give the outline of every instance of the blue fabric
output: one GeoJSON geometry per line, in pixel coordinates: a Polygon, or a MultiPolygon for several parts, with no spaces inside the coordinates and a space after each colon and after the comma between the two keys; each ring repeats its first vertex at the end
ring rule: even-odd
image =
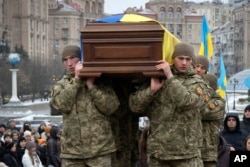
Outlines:
{"type": "Polygon", "coordinates": [[[120,21],[124,15],[125,14],[118,14],[120,15],[116,15],[108,17],[107,17],[97,20],[93,21],[96,22],[102,22],[109,23],[120,22],[120,21]]]}

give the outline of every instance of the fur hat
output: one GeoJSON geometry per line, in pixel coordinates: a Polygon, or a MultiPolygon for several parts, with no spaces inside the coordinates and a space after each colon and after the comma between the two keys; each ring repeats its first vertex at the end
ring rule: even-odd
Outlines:
{"type": "Polygon", "coordinates": [[[69,45],[65,47],[64,48],[64,49],[62,53],[62,59],[63,61],[64,57],[71,55],[71,56],[80,57],[81,54],[80,49],[77,45],[69,45]]]}
{"type": "Polygon", "coordinates": [[[208,73],[209,74],[205,74],[204,77],[209,83],[209,86],[213,88],[215,90],[217,90],[217,86],[218,88],[217,83],[217,78],[214,74],[208,73]]]}
{"type": "Polygon", "coordinates": [[[173,58],[177,57],[178,56],[183,55],[191,57],[194,62],[195,53],[194,55],[194,49],[190,44],[183,42],[176,44],[174,50],[172,57],[173,58]]]}
{"type": "Polygon", "coordinates": [[[196,65],[200,64],[204,66],[206,68],[206,72],[208,70],[209,62],[208,58],[204,56],[196,56],[195,59],[195,63],[196,65]]]}
{"type": "Polygon", "coordinates": [[[36,145],[35,143],[31,141],[27,141],[26,144],[26,149],[29,150],[37,146],[36,145]]]}
{"type": "Polygon", "coordinates": [[[23,137],[30,136],[31,136],[31,132],[27,130],[26,130],[23,135],[23,137]]]}

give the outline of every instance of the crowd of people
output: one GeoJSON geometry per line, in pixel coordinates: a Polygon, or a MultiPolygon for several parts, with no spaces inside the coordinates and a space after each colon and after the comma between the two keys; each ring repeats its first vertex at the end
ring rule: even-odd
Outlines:
{"type": "Polygon", "coordinates": [[[61,131],[55,126],[48,126],[42,121],[38,129],[34,129],[28,121],[23,122],[23,127],[20,128],[16,127],[16,122],[14,119],[8,121],[7,125],[3,124],[0,125],[0,167],[61,167],[60,148],[60,137],[61,131]]]}

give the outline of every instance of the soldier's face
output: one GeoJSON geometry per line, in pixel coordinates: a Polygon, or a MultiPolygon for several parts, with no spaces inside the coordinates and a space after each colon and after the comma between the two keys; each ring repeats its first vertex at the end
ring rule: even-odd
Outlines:
{"type": "Polygon", "coordinates": [[[73,76],[75,73],[75,68],[76,64],[81,60],[77,57],[72,55],[68,55],[70,56],[66,56],[63,58],[63,62],[64,66],[68,73],[72,74],[73,76]]]}
{"type": "Polygon", "coordinates": [[[192,64],[192,58],[189,56],[181,55],[174,58],[174,65],[177,70],[177,71],[185,73],[186,72],[191,68],[192,64]]]}
{"type": "Polygon", "coordinates": [[[196,66],[194,68],[195,73],[199,75],[203,75],[206,74],[206,67],[204,65],[200,64],[196,64],[196,66]]]}

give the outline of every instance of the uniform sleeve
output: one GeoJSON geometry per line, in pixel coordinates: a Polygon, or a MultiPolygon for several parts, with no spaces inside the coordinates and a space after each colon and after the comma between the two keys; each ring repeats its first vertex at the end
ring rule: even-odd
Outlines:
{"type": "Polygon", "coordinates": [[[120,103],[116,94],[112,87],[107,85],[100,85],[98,86],[94,86],[90,91],[92,98],[93,101],[97,109],[101,112],[106,115],[110,115],[115,112],[118,108],[120,103]]]}
{"type": "Polygon", "coordinates": [[[210,101],[207,104],[207,106],[203,112],[202,110],[202,120],[221,120],[221,122],[224,118],[225,112],[225,101],[222,99],[215,99],[212,97],[210,101]]]}
{"type": "Polygon", "coordinates": [[[81,81],[73,78],[73,79],[67,82],[66,80],[62,81],[58,81],[53,87],[51,97],[52,95],[51,104],[55,109],[57,109],[61,111],[61,112],[68,113],[71,111],[72,107],[76,100],[76,95],[78,91],[78,90],[82,85],[81,81]]]}
{"type": "Polygon", "coordinates": [[[130,109],[134,112],[144,112],[151,102],[153,100],[154,96],[154,95],[151,94],[150,90],[150,86],[147,85],[149,84],[145,84],[141,86],[136,92],[132,93],[129,97],[129,105],[130,109]]]}
{"type": "Polygon", "coordinates": [[[205,92],[204,90],[205,84],[204,86],[203,82],[198,82],[194,81],[193,83],[188,86],[183,86],[179,80],[175,77],[170,78],[172,79],[166,80],[167,84],[166,82],[168,88],[167,89],[166,95],[171,97],[172,100],[178,108],[182,109],[182,111],[189,110],[195,108],[199,108],[204,106],[204,104],[203,97],[205,92]]]}

